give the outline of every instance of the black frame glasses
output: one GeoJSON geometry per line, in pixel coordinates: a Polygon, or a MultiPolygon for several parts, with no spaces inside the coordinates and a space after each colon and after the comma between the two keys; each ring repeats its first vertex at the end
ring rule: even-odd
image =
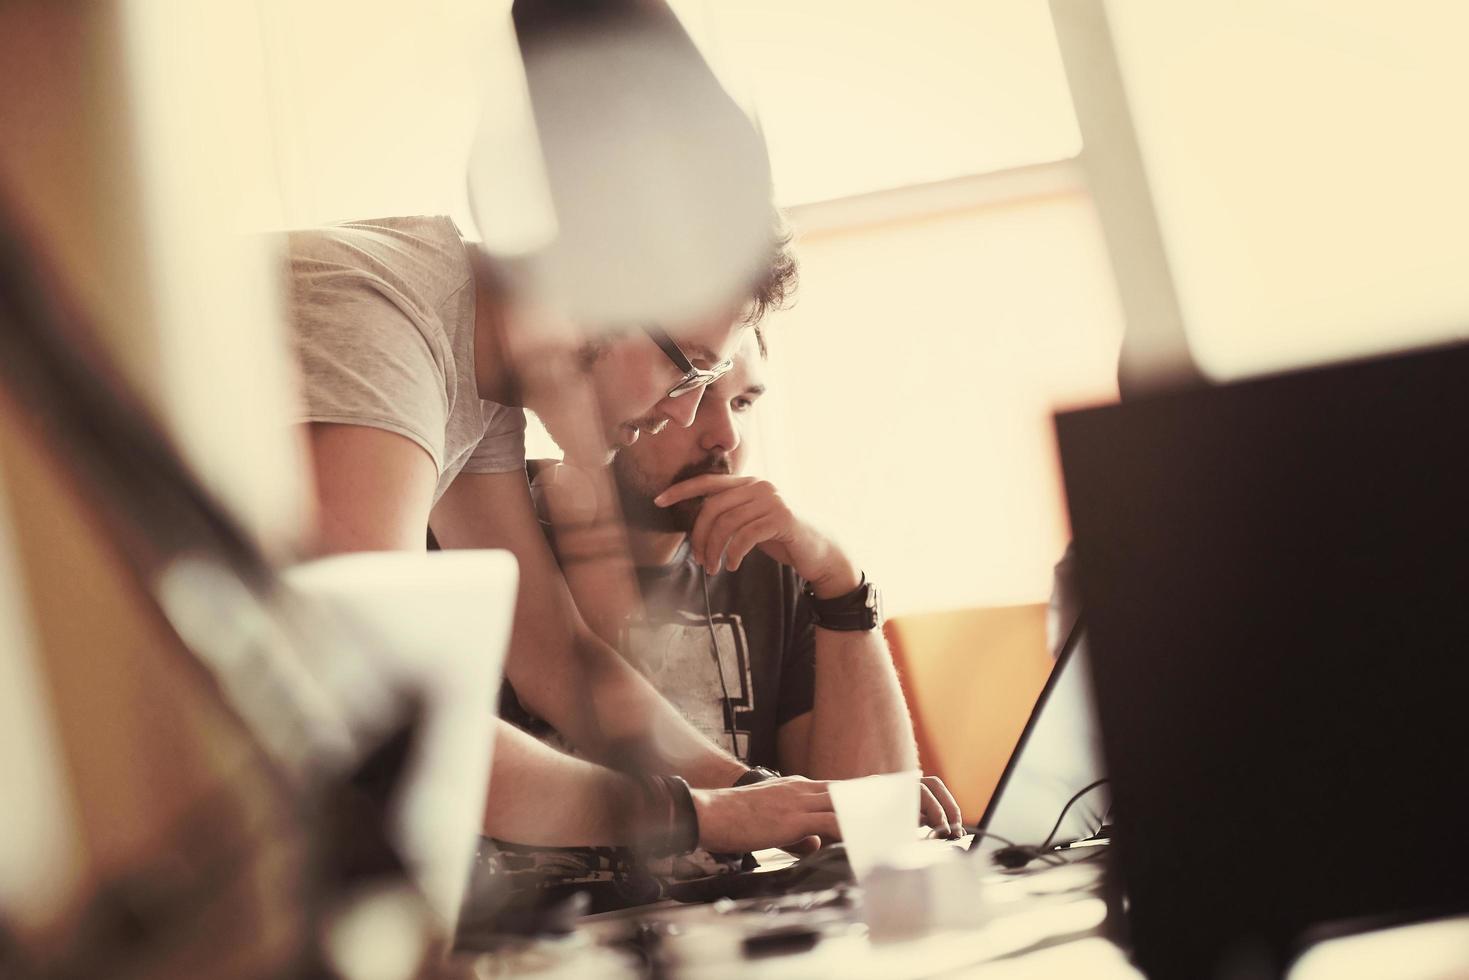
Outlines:
{"type": "Polygon", "coordinates": [[[695,366],[675,341],[661,328],[655,325],[645,325],[644,329],[651,339],[678,369],[683,372],[683,376],[668,392],[667,397],[679,397],[689,392],[701,389],[720,379],[733,368],[733,359],[729,358],[719,362],[708,369],[702,369],[695,366]]]}

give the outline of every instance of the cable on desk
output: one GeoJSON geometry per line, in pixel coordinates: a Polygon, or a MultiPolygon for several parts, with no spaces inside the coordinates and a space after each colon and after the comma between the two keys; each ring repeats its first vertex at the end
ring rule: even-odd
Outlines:
{"type": "Polygon", "coordinates": [[[1109,781],[1105,776],[1087,785],[1073,795],[1062,808],[1055,824],[1042,843],[1038,846],[1037,850],[1043,852],[1048,849],[1060,828],[1070,808],[1085,795],[1095,789],[1105,784],[1109,781]]]}
{"type": "Polygon", "coordinates": [[[975,833],[993,837],[1006,846],[990,855],[993,859],[1007,869],[1018,869],[1035,860],[1041,860],[1053,867],[1078,862],[1064,858],[1049,849],[1071,808],[1085,795],[1109,781],[1103,777],[1087,785],[1072,796],[1063,807],[1054,825],[1042,843],[1037,846],[1017,845],[998,835],[979,830],[975,833]]]}

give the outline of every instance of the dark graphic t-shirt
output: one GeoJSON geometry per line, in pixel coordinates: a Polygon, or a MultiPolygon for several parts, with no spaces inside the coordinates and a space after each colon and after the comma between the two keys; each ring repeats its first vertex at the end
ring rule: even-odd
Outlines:
{"type": "MultiPolygon", "coordinates": [[[[692,559],[686,542],[668,566],[638,569],[645,610],[644,619],[626,624],[621,651],[699,732],[749,764],[778,768],[777,734],[781,725],[811,710],[814,697],[814,626],[799,576],[757,549],[735,571],[706,576],[692,559]]],[[[522,878],[510,887],[554,889],[600,881],[628,881],[632,864],[618,848],[532,848],[486,839],[479,850],[477,876],[522,878]]],[[[651,869],[658,876],[679,879],[737,869],[739,862],[698,851],[651,869]]],[[[501,717],[559,748],[568,748],[547,723],[527,713],[508,682],[502,687],[501,717]]],[[[640,880],[634,890],[641,894],[650,884],[640,880]]]]}
{"type": "Polygon", "coordinates": [[[628,624],[623,653],[699,731],[749,764],[778,768],[776,736],[780,725],[811,710],[814,693],[814,626],[796,573],[758,551],[749,556],[738,571],[707,576],[708,602],[705,606],[705,575],[692,559],[686,542],[671,565],[638,571],[645,608],[645,622],[628,624]]]}
{"type": "MultiPolygon", "coordinates": [[[[708,603],[705,607],[705,575],[693,560],[686,542],[669,565],[637,570],[646,613],[644,620],[627,624],[621,647],[626,656],[698,731],[749,764],[778,768],[777,733],[781,725],[811,710],[814,696],[814,626],[800,580],[794,571],[756,550],[736,572],[723,571],[707,577],[708,603]]],[[[523,709],[508,682],[502,691],[501,716],[534,735],[560,745],[552,728],[523,709]]]]}

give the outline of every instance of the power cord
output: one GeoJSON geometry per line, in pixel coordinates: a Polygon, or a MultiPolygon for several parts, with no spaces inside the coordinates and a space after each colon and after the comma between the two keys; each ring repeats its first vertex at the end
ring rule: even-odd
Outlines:
{"type": "Polygon", "coordinates": [[[1037,850],[1043,852],[1048,849],[1060,828],[1067,814],[1073,805],[1089,792],[1105,784],[1110,780],[1104,777],[1094,781],[1075,793],[1063,807],[1053,827],[1037,850]]]}
{"type": "MultiPolygon", "coordinates": [[[[1007,846],[990,854],[992,858],[1007,869],[1016,870],[1036,860],[1042,860],[1053,867],[1074,862],[1062,858],[1052,852],[1050,847],[1071,808],[1086,794],[1107,783],[1108,779],[1104,777],[1090,783],[1077,792],[1065,803],[1055,823],[1042,843],[1038,846],[1016,845],[998,836],[981,830],[977,831],[998,840],[1007,846]]],[[[1105,817],[1102,826],[1106,826],[1105,817]]]]}

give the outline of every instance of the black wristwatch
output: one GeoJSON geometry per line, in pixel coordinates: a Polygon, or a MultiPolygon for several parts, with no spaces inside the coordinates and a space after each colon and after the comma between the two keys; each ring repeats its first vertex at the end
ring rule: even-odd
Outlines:
{"type": "Polygon", "coordinates": [[[752,785],[771,779],[780,778],[781,774],[775,770],[762,766],[754,766],[747,770],[732,786],[737,787],[752,785]]]}
{"type": "Polygon", "coordinates": [[[850,592],[833,598],[821,599],[816,596],[810,584],[806,584],[804,589],[816,625],[828,630],[861,632],[876,629],[881,623],[881,607],[879,590],[867,580],[864,573],[858,586],[850,592]]]}

